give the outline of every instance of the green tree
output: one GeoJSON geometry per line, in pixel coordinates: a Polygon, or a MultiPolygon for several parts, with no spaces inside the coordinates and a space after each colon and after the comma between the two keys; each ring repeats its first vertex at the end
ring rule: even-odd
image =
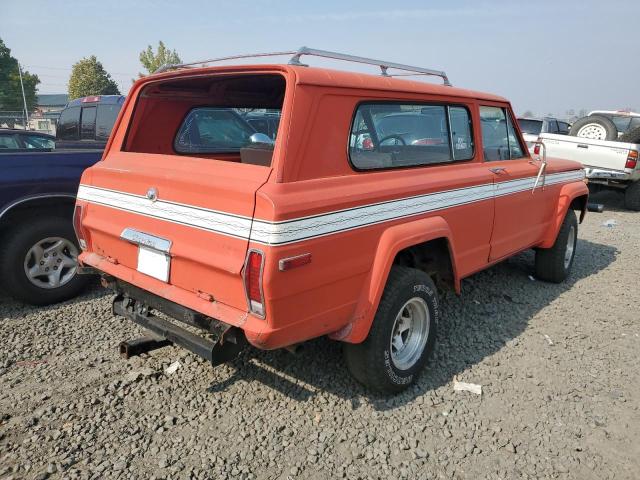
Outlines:
{"type": "MultiPolygon", "coordinates": [[[[140,53],[139,59],[148,74],[154,73],[160,66],[167,64],[174,64],[181,63],[181,60],[176,50],[171,50],[167,49],[162,41],[160,40],[155,54],[151,45],[150,45],[140,53]]],[[[146,74],[140,73],[139,76],[142,77],[146,74]]]]}
{"type": "MultiPolygon", "coordinates": [[[[17,59],[11,56],[11,51],[0,38],[0,110],[19,111],[23,110],[24,106],[17,59]]],[[[33,111],[37,103],[37,86],[40,82],[39,78],[35,74],[31,74],[23,70],[22,74],[27,107],[28,111],[33,111]]]]}
{"type": "Polygon", "coordinates": [[[102,65],[95,56],[82,59],[73,65],[68,87],[69,100],[93,95],[115,95],[120,94],[117,84],[105,70],[102,65]]]}

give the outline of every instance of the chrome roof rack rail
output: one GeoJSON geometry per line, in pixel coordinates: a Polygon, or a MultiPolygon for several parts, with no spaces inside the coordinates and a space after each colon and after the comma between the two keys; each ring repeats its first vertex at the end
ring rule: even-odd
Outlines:
{"type": "Polygon", "coordinates": [[[359,63],[378,66],[381,70],[381,75],[386,76],[393,76],[388,73],[388,69],[401,70],[415,74],[435,76],[441,77],[445,85],[450,86],[451,85],[445,72],[430,69],[374,59],[369,58],[322,50],[314,49],[306,47],[301,47],[294,55],[289,62],[289,64],[296,65],[305,65],[300,62],[302,55],[307,55],[359,63]]]}
{"type": "Polygon", "coordinates": [[[302,47],[296,51],[288,51],[237,55],[197,61],[193,62],[177,64],[166,64],[157,69],[154,73],[160,73],[173,69],[189,67],[196,65],[232,60],[252,58],[293,55],[288,63],[291,65],[308,66],[300,62],[301,57],[306,55],[378,66],[381,70],[381,75],[386,76],[395,76],[420,75],[437,76],[442,78],[444,85],[452,86],[445,72],[419,67],[346,54],[323,50],[302,47]],[[411,73],[392,75],[388,73],[388,69],[398,70],[411,73]]]}

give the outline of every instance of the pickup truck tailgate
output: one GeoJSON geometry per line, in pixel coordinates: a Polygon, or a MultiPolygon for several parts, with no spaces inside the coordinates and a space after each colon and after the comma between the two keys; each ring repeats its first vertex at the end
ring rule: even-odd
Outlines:
{"type": "Polygon", "coordinates": [[[541,134],[539,139],[544,142],[547,148],[547,156],[554,158],[560,158],[578,161],[586,167],[593,167],[610,170],[624,171],[626,162],[630,151],[638,148],[638,145],[628,143],[591,139],[564,135],[548,134],[541,134]]]}

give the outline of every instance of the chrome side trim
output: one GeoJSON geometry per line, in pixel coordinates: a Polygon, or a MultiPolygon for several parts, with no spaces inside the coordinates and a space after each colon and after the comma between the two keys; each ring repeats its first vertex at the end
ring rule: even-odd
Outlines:
{"type": "Polygon", "coordinates": [[[139,245],[143,245],[148,247],[168,254],[173,241],[152,235],[130,228],[125,228],[119,237],[131,243],[139,245]]]}

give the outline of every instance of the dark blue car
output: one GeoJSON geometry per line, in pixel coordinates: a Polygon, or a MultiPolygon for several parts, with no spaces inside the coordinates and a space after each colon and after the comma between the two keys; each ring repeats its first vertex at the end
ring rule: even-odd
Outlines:
{"type": "MultiPolygon", "coordinates": [[[[27,303],[43,305],[62,301],[78,294],[86,282],[85,277],[77,275],[77,257],[79,250],[72,223],[73,212],[80,176],[84,170],[99,160],[124,99],[122,96],[96,96],[73,100],[60,115],[54,146],[47,142],[41,148],[21,142],[7,146],[19,148],[0,148],[0,285],[8,294],[27,303]]],[[[11,132],[16,136],[34,132],[11,132]]]]}

